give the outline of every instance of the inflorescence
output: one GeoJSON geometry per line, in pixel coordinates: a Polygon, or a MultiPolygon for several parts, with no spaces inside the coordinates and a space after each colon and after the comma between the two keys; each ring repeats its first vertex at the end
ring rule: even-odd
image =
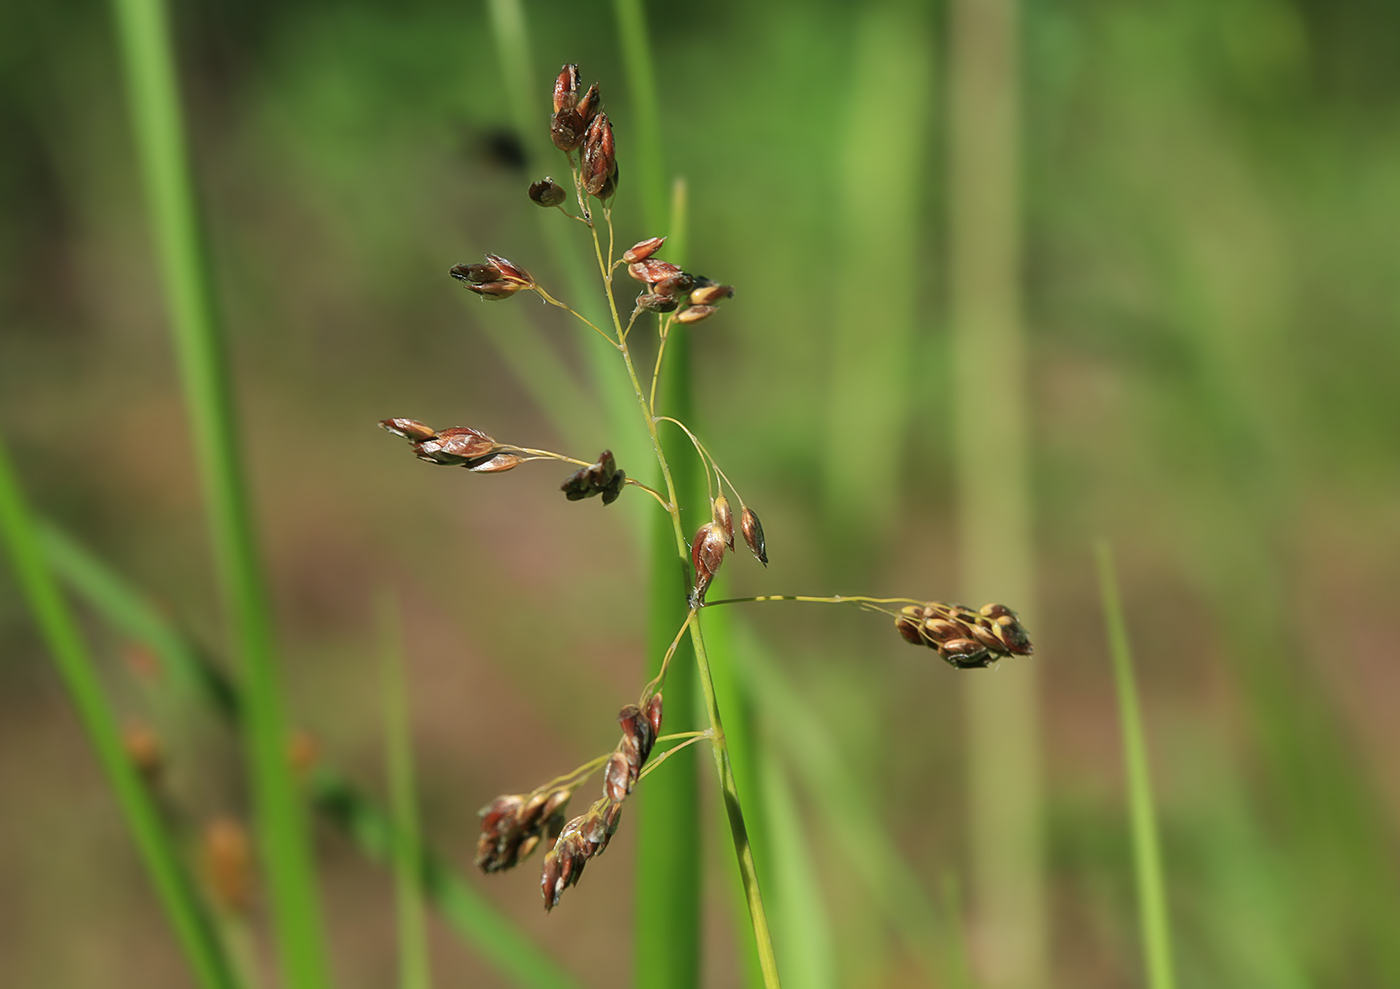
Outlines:
{"type": "MultiPolygon", "coordinates": [[[[610,201],[616,193],[619,175],[613,130],[596,83],[582,91],[577,65],[565,65],[554,82],[549,135],[568,161],[577,213],[568,210],[569,191],[549,176],[530,185],[527,196],[540,207],[556,209],[590,229],[607,298],[612,301],[614,271],[620,268],[643,286],[625,323],[615,306],[613,330],[599,327],[547,292],[527,270],[497,255],[487,254],[484,263],[454,265],[448,273],[481,298],[497,302],[527,291],[572,314],[619,349],[631,375],[667,479],[666,495],[626,476],[606,449],[592,463],[548,451],[501,443],[479,430],[463,426],[437,430],[413,419],[389,418],[379,425],[409,442],[417,458],[437,465],[463,467],[475,473],[500,473],[532,460],[558,460],[578,467],[560,486],[570,501],[600,496],[604,505],[614,502],[626,486],[638,486],[661,504],[679,525],[679,513],[654,427],[663,421],[683,429],[707,471],[711,517],[690,540],[689,555],[693,573],[686,618],[664,659],[659,676],[645,687],[638,702],[620,710],[623,737],[612,752],[528,793],[501,795],[482,809],[476,864],[487,874],[515,867],[547,839],[553,843],[544,859],[541,887],[547,911],[556,906],[564,890],[577,883],[587,862],[605,850],[620,821],[622,809],[658,741],[681,741],[654,760],[651,766],[700,738],[717,738],[712,730],[662,737],[662,683],[678,642],[697,617],[727,552],[735,551],[735,515],[726,488],[738,504],[738,532],[757,561],[769,564],[763,525],[702,443],[683,422],[656,413],[656,391],[668,334],[677,326],[693,325],[716,314],[720,302],[733,298],[734,288],[692,273],[658,257],[665,237],[644,238],[614,258],[610,201]],[[648,398],[636,376],[627,337],[640,317],[653,314],[658,318],[659,349],[648,398]],[[566,820],[566,807],[577,789],[596,771],[603,769],[603,794],[585,813],[566,820]],[[588,199],[599,200],[607,235],[605,253],[588,199]]],[[[853,604],[894,617],[897,632],[910,643],[928,646],[955,668],[983,668],[1004,657],[1031,655],[1031,640],[1012,610],[995,603],[974,611],[956,604],[856,597],[770,596],[713,602],[709,605],[774,600],[853,604]]]]}

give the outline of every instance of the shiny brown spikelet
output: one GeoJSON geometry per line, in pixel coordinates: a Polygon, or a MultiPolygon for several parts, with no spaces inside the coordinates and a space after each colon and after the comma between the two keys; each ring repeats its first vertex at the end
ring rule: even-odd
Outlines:
{"type": "Polygon", "coordinates": [[[695,573],[695,582],[690,601],[691,608],[703,605],[706,592],[723,561],[725,551],[732,536],[726,533],[721,525],[713,521],[701,527],[693,538],[691,547],[692,561],[695,573]]]}
{"type": "Polygon", "coordinates": [[[923,605],[906,605],[895,619],[895,628],[903,638],[912,644],[929,646],[955,668],[985,668],[1002,657],[1032,655],[1033,649],[1028,634],[1013,611],[1002,604],[989,604],[975,612],[961,605],[930,602],[923,605]]]}
{"type": "Polygon", "coordinates": [[[558,835],[564,823],[564,811],[572,794],[572,789],[559,788],[527,794],[500,795],[480,811],[481,826],[475,862],[482,872],[491,873],[512,868],[530,855],[546,833],[558,835]]]}
{"type": "Polygon", "coordinates": [[[460,466],[479,473],[494,473],[512,469],[525,459],[518,450],[497,442],[483,432],[467,427],[452,427],[438,431],[418,421],[404,418],[392,418],[379,421],[380,426],[388,431],[409,441],[420,460],[441,465],[460,466]]]}

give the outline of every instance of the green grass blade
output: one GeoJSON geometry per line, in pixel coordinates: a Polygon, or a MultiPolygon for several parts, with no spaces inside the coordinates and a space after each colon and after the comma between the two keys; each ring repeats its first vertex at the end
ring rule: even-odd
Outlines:
{"type": "Polygon", "coordinates": [[[614,0],[614,11],[635,119],[631,123],[638,137],[633,145],[637,156],[636,167],[629,172],[636,175],[641,186],[642,216],[649,230],[659,230],[667,217],[667,182],[655,67],[644,8],[641,0],[614,0]]]}
{"type": "Polygon", "coordinates": [[[44,520],[36,520],[35,537],[49,567],[113,627],[129,638],[142,643],[156,655],[174,690],[186,701],[205,706],[236,725],[241,715],[240,697],[230,679],[198,652],[173,624],[123,579],[56,526],[44,520]]]}
{"type": "Polygon", "coordinates": [[[896,851],[898,845],[874,810],[880,803],[833,743],[829,732],[782,671],[758,636],[738,621],[734,622],[743,662],[739,668],[747,694],[762,698],[766,718],[779,727],[774,733],[787,764],[791,766],[832,840],[891,928],[896,931],[909,953],[931,977],[939,968],[936,954],[944,928],[928,894],[896,851]]]}
{"type": "MultiPolygon", "coordinates": [[[[531,989],[572,989],[578,984],[544,954],[527,936],[497,912],[496,907],[464,883],[441,858],[424,848],[418,863],[418,884],[423,896],[433,905],[448,926],[469,941],[487,962],[513,984],[531,989]]],[[[401,871],[412,867],[404,837],[396,831],[386,815],[341,778],[322,770],[311,779],[313,798],[318,810],[350,836],[360,849],[375,860],[401,871]]]]}
{"type": "Polygon", "coordinates": [[[209,511],[215,555],[244,688],[248,716],[245,737],[257,824],[257,839],[264,869],[284,984],[302,989],[330,986],[306,817],[289,766],[283,707],[277,676],[268,594],[258,554],[239,449],[231,385],[180,115],[178,87],[166,10],[160,0],[113,0],[138,156],[159,257],[198,463],[209,511]]]}
{"type": "Polygon", "coordinates": [[[1160,847],[1158,838],[1145,735],[1132,665],[1126,624],[1121,605],[1111,552],[1106,542],[1095,546],[1107,632],[1114,669],[1123,734],[1125,766],[1128,780],[1133,852],[1148,984],[1153,989],[1173,989],[1175,984],[1172,962],[1170,929],[1160,847]]]}
{"type": "MultiPolygon", "coordinates": [[[[237,687],[137,591],[85,549],[51,525],[35,526],[41,537],[36,544],[56,572],[111,625],[154,651],[175,682],[191,686],[209,708],[231,721],[236,721],[243,706],[237,687]]],[[[453,874],[442,858],[420,846],[419,889],[452,929],[514,983],[528,987],[568,989],[576,984],[546,957],[528,937],[493,912],[493,908],[453,874]]],[[[347,782],[326,769],[316,773],[310,785],[317,809],[347,833],[367,855],[398,870],[412,869],[403,841],[394,842],[395,830],[387,815],[347,782]]]]}
{"type": "MultiPolygon", "coordinates": [[[[701,983],[703,956],[702,881],[704,857],[699,796],[700,760],[679,758],[649,778],[637,795],[637,866],[638,902],[649,906],[634,912],[634,985],[692,989],[701,983]]],[[[649,529],[648,673],[654,673],[685,615],[690,575],[677,558],[670,518],[657,512],[649,529]]],[[[688,638],[682,642],[672,663],[664,693],[671,731],[705,724],[693,647],[688,638]]],[[[668,413],[684,420],[693,410],[684,331],[669,345],[658,401],[668,413]]],[[[671,466],[678,496],[691,505],[700,503],[703,480],[690,457],[681,457],[671,466]]],[[[667,252],[670,257],[683,257],[685,204],[682,190],[678,189],[667,252]]]]}
{"type": "Polygon", "coordinates": [[[932,321],[921,249],[927,236],[928,214],[919,198],[935,165],[927,157],[933,109],[933,38],[924,25],[930,20],[918,5],[886,0],[852,22],[851,76],[843,89],[842,135],[831,151],[840,157],[834,207],[839,224],[841,256],[832,260],[840,268],[857,269],[879,256],[881,290],[873,293],[861,279],[835,279],[831,287],[833,314],[831,366],[836,369],[827,403],[829,448],[864,450],[862,470],[852,470],[842,457],[824,457],[822,478],[830,532],[843,543],[838,548],[858,559],[869,556],[868,547],[888,540],[896,531],[899,517],[900,473],[909,460],[902,452],[911,421],[910,404],[915,368],[908,355],[916,348],[916,333],[928,335],[932,321]]]}
{"type": "Polygon", "coordinates": [[[781,834],[784,840],[770,843],[770,867],[763,872],[773,923],[774,948],[784,957],[784,981],[792,989],[836,989],[838,982],[835,955],[835,936],[825,909],[817,864],[820,860],[811,847],[807,823],[786,770],[771,752],[763,751],[759,767],[759,799],[746,806],[763,808],[763,818],[773,834],[781,834]]]}
{"type": "Polygon", "coordinates": [[[400,966],[399,989],[429,989],[431,982],[426,932],[421,898],[416,877],[422,875],[423,852],[415,788],[411,742],[408,692],[401,648],[402,634],[397,602],[390,598],[383,604],[381,622],[386,738],[386,759],[393,826],[401,836],[402,861],[395,870],[400,966]]]}
{"type": "Polygon", "coordinates": [[[49,569],[30,514],[9,463],[4,444],[0,440],[0,531],[23,593],[36,620],[104,772],[112,786],[162,906],[173,927],[198,985],[207,989],[234,989],[238,984],[222,946],[210,924],[177,851],[177,844],[164,827],[156,806],[127,757],[116,720],[105,699],[87,647],[49,569]]]}

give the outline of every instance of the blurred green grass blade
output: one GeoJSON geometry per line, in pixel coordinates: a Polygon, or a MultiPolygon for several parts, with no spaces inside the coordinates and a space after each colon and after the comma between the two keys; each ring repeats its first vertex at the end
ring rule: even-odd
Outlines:
{"type": "Polygon", "coordinates": [[[640,0],[615,0],[613,4],[634,118],[631,123],[638,137],[633,145],[637,158],[636,167],[630,173],[637,175],[641,186],[642,216],[648,229],[656,232],[667,218],[666,174],[656,75],[644,6],[640,0]]]}
{"type": "Polygon", "coordinates": [[[782,746],[784,762],[793,767],[826,832],[831,835],[849,867],[864,886],[885,921],[897,932],[911,958],[920,964],[929,982],[938,968],[938,948],[945,925],[940,922],[929,895],[897,852],[898,846],[873,808],[879,804],[833,743],[829,732],[796,690],[760,639],[747,624],[732,620],[742,662],[736,671],[746,681],[745,693],[762,700],[765,719],[773,723],[772,736],[782,746]]]}
{"type": "MultiPolygon", "coordinates": [[[[417,864],[417,885],[425,899],[435,907],[442,919],[512,984],[533,989],[572,989],[578,984],[542,952],[538,946],[455,874],[446,861],[424,848],[417,864]]],[[[413,867],[403,835],[397,832],[387,816],[345,781],[328,771],[319,771],[311,779],[312,796],[318,810],[350,836],[357,846],[371,858],[397,870],[409,870],[413,867]]]]}
{"type": "Polygon", "coordinates": [[[784,840],[771,842],[764,857],[769,866],[763,873],[765,894],[773,920],[775,951],[784,959],[783,978],[788,989],[835,989],[838,984],[833,934],[818,876],[820,859],[814,853],[808,837],[808,825],[785,769],[766,748],[760,757],[758,788],[761,800],[751,806],[761,806],[768,834],[782,835],[784,840]]]}
{"type": "MultiPolygon", "coordinates": [[[[699,794],[700,760],[680,758],[648,778],[637,812],[637,902],[648,907],[634,911],[634,985],[693,989],[701,984],[703,968],[703,847],[699,794]]],[[[690,576],[685,564],[677,558],[671,520],[665,513],[656,512],[648,529],[648,673],[654,673],[686,615],[690,576]]],[[[671,730],[705,725],[695,654],[689,637],[684,638],[673,660],[663,692],[671,730]]],[[[682,420],[693,410],[684,331],[670,345],[658,393],[658,405],[682,420]]],[[[685,504],[699,504],[704,480],[691,456],[680,456],[671,465],[677,496],[685,504]]],[[[667,256],[684,257],[685,200],[682,185],[677,190],[667,256]]]]}
{"type": "Polygon", "coordinates": [[[942,968],[944,975],[944,984],[950,989],[974,989],[975,985],[968,949],[966,931],[960,920],[967,914],[960,883],[955,873],[950,871],[944,874],[941,884],[942,902],[947,922],[947,932],[942,942],[946,945],[942,968]]]}
{"type": "Polygon", "coordinates": [[[1173,971],[1170,926],[1145,735],[1131,658],[1126,624],[1122,609],[1110,547],[1101,541],[1095,548],[1107,633],[1113,664],[1123,736],[1125,766],[1128,783],[1134,863],[1147,977],[1150,989],[1173,989],[1175,982],[1173,971]]]}
{"type": "Polygon", "coordinates": [[[417,879],[422,873],[423,854],[412,759],[408,690],[401,646],[402,632],[399,608],[395,599],[387,594],[381,606],[381,646],[384,681],[386,756],[392,824],[401,837],[403,861],[394,869],[396,910],[398,923],[399,989],[429,989],[431,982],[426,929],[417,879]]]}
{"type": "Polygon", "coordinates": [[[331,985],[306,819],[291,773],[266,586],[258,552],[241,460],[228,366],[179,110],[179,91],[165,7],[160,0],[113,0],[138,157],[157,247],[196,454],[208,506],[215,556],[247,703],[245,740],[257,825],[257,842],[262,860],[284,984],[302,989],[318,989],[331,985]]]}
{"type": "Polygon", "coordinates": [[[831,335],[833,378],[827,404],[830,449],[862,449],[862,468],[854,471],[842,457],[823,457],[823,483],[830,534],[845,541],[840,550],[859,559],[870,555],[862,548],[885,541],[896,530],[904,439],[911,424],[910,391],[916,370],[909,359],[918,332],[927,335],[933,325],[921,249],[927,235],[928,213],[923,199],[932,165],[926,158],[931,137],[933,40],[925,25],[931,20],[923,5],[886,0],[867,8],[851,25],[852,67],[840,114],[842,135],[831,150],[840,157],[835,205],[842,256],[835,261],[838,268],[858,271],[879,257],[878,291],[862,278],[837,278],[830,287],[834,317],[831,335]]]}
{"type": "Polygon", "coordinates": [[[235,724],[241,716],[239,696],[231,681],[206,658],[201,656],[184,636],[142,595],[59,528],[45,520],[36,520],[35,537],[49,566],[116,630],[150,648],[161,662],[161,670],[184,699],[205,705],[235,724]]]}
{"type": "Polygon", "coordinates": [[[235,989],[238,983],[223,948],[207,916],[178,853],[178,845],[162,823],[158,810],[127,756],[116,720],[104,697],[101,684],[80,631],[53,578],[3,443],[0,439],[0,531],[19,584],[105,774],[111,784],[161,904],[176,933],[197,984],[205,989],[235,989]]]}
{"type": "MultiPolygon", "coordinates": [[[[773,915],[776,929],[781,920],[776,912],[783,901],[767,902],[767,894],[772,891],[774,878],[768,858],[769,825],[762,785],[761,768],[767,757],[756,734],[752,695],[737,668],[743,664],[743,652],[737,648],[734,636],[734,614],[723,609],[711,609],[703,613],[706,649],[710,659],[711,678],[719,709],[724,712],[724,730],[727,737],[730,761],[761,891],[765,894],[765,910],[773,915]]],[[[743,972],[749,986],[757,988],[765,985],[763,969],[754,939],[741,874],[731,871],[724,886],[742,956],[743,972]]],[[[719,849],[732,840],[728,818],[722,813],[716,818],[720,837],[719,849]]]]}
{"type": "MultiPolygon", "coordinates": [[[[40,525],[37,549],[48,557],[48,562],[105,621],[153,650],[175,682],[192,685],[211,709],[234,722],[243,706],[237,688],[218,669],[139,593],[85,549],[51,525],[40,525]]],[[[553,965],[527,936],[493,913],[493,908],[455,876],[443,860],[421,847],[417,886],[450,926],[517,985],[566,989],[575,985],[569,976],[553,965]]],[[[318,809],[349,834],[366,853],[381,862],[413,874],[404,841],[393,842],[394,828],[387,816],[346,781],[323,769],[314,776],[311,787],[318,809]]]]}

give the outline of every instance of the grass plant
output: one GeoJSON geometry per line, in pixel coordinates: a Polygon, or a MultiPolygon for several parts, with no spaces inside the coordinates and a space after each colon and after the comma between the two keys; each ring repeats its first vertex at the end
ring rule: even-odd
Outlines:
{"type": "MultiPolygon", "coordinates": [[[[192,984],[240,989],[260,967],[296,989],[359,973],[375,942],[323,943],[320,914],[344,911],[318,895],[307,812],[398,882],[405,984],[427,983],[415,895],[466,948],[433,961],[531,988],[618,982],[696,987],[725,965],[702,907],[732,892],[751,985],[764,983],[749,905],[758,890],[786,985],[1111,985],[1148,984],[1389,985],[1400,981],[1391,733],[1386,723],[1395,490],[1391,214],[1399,199],[1393,65],[1383,47],[1400,14],[1193,0],[1167,8],[885,3],[859,12],[785,2],[746,11],[744,29],[622,0],[586,19],[549,3],[493,0],[475,17],[449,5],[182,9],[177,31],[152,0],[116,0],[112,24],[60,3],[1,15],[0,122],[16,139],[0,176],[9,223],[0,238],[0,400],[15,471],[0,454],[0,519],[19,594],[2,594],[8,774],[19,773],[0,865],[22,869],[20,923],[0,931],[0,952],[19,981],[81,985],[94,960],[130,952],[168,966],[157,945],[127,940],[156,902],[192,984]],[[421,483],[362,427],[419,396],[545,429],[586,469],[602,435],[640,487],[613,509],[650,576],[614,590],[635,616],[608,629],[637,650],[588,685],[655,677],[684,625],[665,677],[666,731],[639,771],[623,825],[636,842],[635,893],[617,895],[605,973],[571,956],[601,933],[575,893],[547,919],[513,915],[514,878],[463,875],[460,817],[479,805],[476,750],[423,752],[423,820],[400,761],[381,806],[337,737],[311,770],[286,765],[289,723],[396,721],[386,742],[402,755],[407,712],[346,687],[353,661],[388,652],[354,593],[303,614],[307,586],[372,588],[398,577],[413,649],[464,661],[510,705],[529,700],[522,655],[456,613],[424,632],[418,608],[475,595],[510,561],[445,545],[426,558],[382,521],[389,488],[421,483]],[[547,145],[537,53],[607,65],[623,158],[617,250],[643,234],[667,233],[665,258],[732,277],[742,294],[709,322],[670,331],[653,394],[660,321],[643,316],[628,334],[633,387],[586,227],[504,196],[516,176],[477,153],[478,134],[514,130],[536,164],[547,145]],[[952,692],[822,624],[737,602],[794,577],[820,586],[764,600],[835,603],[846,582],[892,594],[924,575],[1025,608],[1054,665],[1012,662],[969,685],[962,741],[952,692]],[[191,812],[134,770],[122,736],[134,696],[109,660],[137,643],[157,656],[162,679],[138,686],[169,759],[240,802],[249,772],[263,903],[232,925],[200,893],[191,812]],[[87,869],[81,894],[32,852],[50,815],[73,813],[40,724],[47,679],[28,676],[27,604],[157,896],[126,890],[127,869],[87,869]],[[124,77],[225,605],[201,600],[178,437],[180,405],[165,393],[151,286],[138,245],[120,129],[124,77]],[[561,310],[464,300],[456,337],[443,333],[446,250],[497,237],[595,328],[560,339],[561,310]],[[775,569],[727,567],[696,610],[691,535],[732,487],[664,414],[685,424],[774,522],[775,569]],[[1106,529],[1120,557],[1124,609],[1133,613],[1136,691],[1152,712],[1157,811],[1147,801],[1138,704],[1109,688],[1084,542],[1106,529]],[[254,519],[240,421],[250,430],[272,515],[254,519]],[[335,701],[293,717],[281,684],[295,674],[335,701]],[[198,171],[229,306],[218,305],[194,189],[198,171]],[[289,467],[287,421],[323,428],[324,444],[289,467]],[[700,750],[719,737],[714,773],[727,800],[702,800],[700,750]],[[121,902],[69,952],[82,906],[121,902]],[[703,697],[691,634],[702,632],[713,695],[703,697]],[[1119,759],[1127,757],[1133,831],[1122,828],[1119,759]],[[792,622],[780,648],[756,635],[757,619],[792,622]],[[224,732],[201,730],[217,718],[245,754],[221,759],[224,732]],[[233,407],[232,363],[257,404],[233,407]],[[338,539],[287,545],[324,521],[338,539]]],[[[514,768],[601,725],[582,703],[546,738],[499,758],[514,768]]],[[[856,597],[847,604],[920,637],[930,602],[856,597]]],[[[457,535],[478,479],[461,473],[462,495],[434,488],[420,508],[457,535]]],[[[110,851],[96,813],[60,869],[110,851]]],[[[538,597],[509,612],[492,609],[514,627],[541,620],[538,597]]],[[[446,717],[420,703],[415,737],[433,739],[446,717]]],[[[544,524],[524,548],[547,553],[544,524]]],[[[522,585],[556,587],[535,567],[522,585]]]]}
{"type": "MultiPolygon", "coordinates": [[[[662,412],[658,392],[670,339],[713,317],[735,290],[659,258],[666,237],[648,237],[621,251],[611,210],[619,173],[615,138],[596,83],[585,91],[577,65],[566,64],[555,80],[550,135],[566,159],[573,192],[548,176],[530,185],[530,200],[586,228],[610,320],[600,325],[550,292],[521,265],[490,253],[484,262],[454,265],[450,273],[481,299],[494,302],[530,293],[574,317],[593,336],[606,340],[623,364],[660,470],[661,484],[654,488],[627,476],[607,449],[593,463],[528,446],[499,441],[471,427],[436,428],[409,418],[386,418],[380,425],[408,441],[419,460],[494,475],[532,461],[554,460],[580,466],[561,486],[571,502],[600,495],[605,506],[636,487],[661,506],[668,517],[678,572],[689,587],[684,612],[653,678],[618,716],[624,735],[616,749],[525,793],[501,795],[485,808],[476,863],[487,873],[513,868],[547,837],[554,842],[543,863],[542,889],[547,910],[553,910],[593,858],[603,853],[622,818],[622,809],[656,742],[684,736],[687,746],[697,735],[661,736],[665,680],[681,642],[688,638],[695,661],[708,725],[700,735],[709,740],[764,985],[776,987],[780,980],[756,863],[701,619],[709,588],[740,533],[753,556],[767,566],[767,548],[762,523],[708,448],[685,422],[662,412]],[[698,459],[703,471],[710,519],[687,541],[681,519],[682,502],[661,430],[681,433],[682,450],[698,459]],[[566,823],[564,809],[592,774],[605,766],[603,798],[566,823]],[[640,370],[633,347],[656,316],[655,359],[650,375],[640,370]],[[623,270],[643,287],[630,312],[618,305],[613,276],[623,270]]],[[[854,596],[769,596],[714,601],[714,605],[777,600],[854,605],[895,618],[895,629],[909,642],[930,647],[955,667],[985,667],[999,657],[1030,654],[1030,642],[1012,611],[998,604],[974,612],[956,605],[854,596]]]]}

